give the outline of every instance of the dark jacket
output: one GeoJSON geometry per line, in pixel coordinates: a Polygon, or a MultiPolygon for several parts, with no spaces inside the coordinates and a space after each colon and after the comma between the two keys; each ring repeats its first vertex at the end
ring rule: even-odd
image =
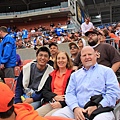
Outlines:
{"type": "MultiPolygon", "coordinates": [[[[15,100],[14,98],[15,103],[21,103],[22,101],[21,102],[21,97],[24,93],[23,89],[23,85],[22,81],[23,77],[23,73],[22,70],[17,80],[17,83],[15,93],[15,100]]],[[[33,100],[36,101],[41,99],[42,98],[41,93],[41,91],[37,92],[33,95],[35,96],[32,96],[33,100]]]]}
{"type": "MultiPolygon", "coordinates": [[[[55,69],[49,76],[43,88],[42,94],[45,102],[48,102],[52,100],[52,98],[54,98],[57,94],[53,92],[53,88],[55,76],[57,71],[55,69]]],[[[65,77],[66,81],[65,79],[66,82],[64,82],[63,89],[63,94],[65,94],[65,91],[69,81],[71,73],[74,71],[70,70],[68,71],[70,72],[67,72],[65,77]]],[[[65,101],[59,101],[62,106],[62,107],[66,106],[66,105],[65,101]]]]}
{"type": "Polygon", "coordinates": [[[95,95],[90,98],[90,101],[89,101],[85,104],[84,109],[85,109],[90,106],[97,106],[98,108],[92,112],[92,113],[89,117],[87,113],[84,114],[85,118],[87,118],[87,120],[93,120],[94,117],[99,114],[104,112],[108,112],[113,111],[113,108],[108,106],[109,107],[104,107],[100,106],[99,108],[99,104],[100,102],[103,98],[101,94],[99,95],[95,95]]]}

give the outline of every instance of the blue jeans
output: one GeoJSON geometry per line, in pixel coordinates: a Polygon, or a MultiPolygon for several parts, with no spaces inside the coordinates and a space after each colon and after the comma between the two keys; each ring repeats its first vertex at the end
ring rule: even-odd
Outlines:
{"type": "Polygon", "coordinates": [[[30,104],[34,107],[35,110],[41,106],[41,101],[37,101],[30,104]]]}

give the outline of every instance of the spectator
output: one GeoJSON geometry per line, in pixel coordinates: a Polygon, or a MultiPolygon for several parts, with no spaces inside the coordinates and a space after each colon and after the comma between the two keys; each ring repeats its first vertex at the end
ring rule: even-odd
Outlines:
{"type": "Polygon", "coordinates": [[[54,35],[52,39],[52,42],[56,44],[59,43],[61,43],[60,37],[59,37],[56,35],[54,35]]]}
{"type": "Polygon", "coordinates": [[[71,42],[71,40],[66,33],[64,33],[62,39],[61,37],[61,41],[64,43],[65,42],[71,42]]]}
{"type": "Polygon", "coordinates": [[[23,27],[22,34],[22,40],[23,38],[25,45],[27,42],[28,34],[28,30],[24,28],[23,27]]]}
{"type": "Polygon", "coordinates": [[[50,54],[51,52],[50,60],[52,60],[54,62],[58,53],[59,49],[58,51],[58,47],[57,44],[53,43],[51,43],[50,45],[49,43],[50,54]]]}
{"type": "Polygon", "coordinates": [[[70,83],[69,81],[68,86],[66,92],[65,99],[68,106],[63,108],[64,109],[59,110],[54,113],[53,112],[53,116],[59,116],[71,118],[75,118],[77,120],[85,120],[86,117],[86,119],[95,120],[116,120],[112,111],[114,106],[115,106],[116,102],[120,97],[120,91],[118,82],[116,78],[116,76],[111,68],[101,65],[97,64],[96,59],[97,61],[97,58],[96,53],[92,47],[88,46],[85,46],[81,51],[81,59],[83,66],[84,67],[80,69],[72,74],[70,78],[70,83]]]}
{"type": "Polygon", "coordinates": [[[27,45],[26,43],[26,48],[33,48],[34,47],[32,43],[31,44],[31,40],[28,40],[27,45]]]}
{"type": "Polygon", "coordinates": [[[49,39],[51,40],[53,37],[53,35],[51,31],[49,34],[49,39]]]}
{"type": "Polygon", "coordinates": [[[32,28],[30,32],[33,34],[36,32],[34,28],[32,28]]]}
{"type": "Polygon", "coordinates": [[[11,29],[10,25],[7,29],[7,32],[10,33],[11,33],[11,29]]]}
{"type": "Polygon", "coordinates": [[[90,23],[90,18],[88,16],[86,19],[85,17],[85,21],[86,22],[82,23],[81,28],[83,37],[84,35],[85,37],[85,33],[90,30],[94,29],[93,23],[91,21],[90,23]]]}
{"type": "Polygon", "coordinates": [[[64,31],[61,27],[59,23],[58,26],[55,30],[56,35],[59,36],[63,36],[61,35],[65,32],[64,31]]]}
{"type": "Polygon", "coordinates": [[[112,25],[108,26],[108,28],[109,32],[114,34],[115,32],[114,27],[112,25]]]}
{"type": "Polygon", "coordinates": [[[120,36],[120,24],[117,24],[115,27],[116,32],[115,33],[116,36],[120,36]]]}
{"type": "Polygon", "coordinates": [[[66,106],[65,99],[64,100],[65,96],[65,90],[67,85],[69,81],[69,78],[71,74],[72,70],[72,63],[67,53],[65,52],[59,52],[57,56],[56,57],[54,64],[55,66],[54,65],[55,70],[50,74],[43,88],[43,95],[45,102],[46,102],[48,103],[37,109],[37,110],[39,114],[39,115],[44,116],[51,116],[52,113],[61,108],[65,106],[66,106]]]}
{"type": "Polygon", "coordinates": [[[105,43],[106,41],[106,37],[103,31],[104,30],[99,30],[98,42],[99,41],[101,43],[105,43]]]}
{"type": "Polygon", "coordinates": [[[78,39],[77,44],[79,47],[80,52],[81,50],[85,45],[86,47],[86,43],[87,45],[85,38],[86,40],[85,36],[82,36],[82,37],[78,39]]]}
{"type": "Polygon", "coordinates": [[[17,49],[23,49],[27,47],[23,44],[23,43],[22,39],[20,38],[21,39],[17,39],[17,49]]]}
{"type": "Polygon", "coordinates": [[[71,33],[70,39],[73,41],[77,41],[78,39],[78,34],[73,31],[71,33]]]}
{"type": "MultiPolygon", "coordinates": [[[[119,68],[120,66],[120,55],[116,49],[114,47],[107,43],[101,43],[100,45],[100,42],[98,38],[99,38],[99,34],[100,34],[97,30],[93,29],[93,30],[86,32],[85,34],[88,38],[88,44],[94,48],[97,53],[98,57],[97,56],[97,61],[98,63],[112,68],[115,73],[119,68]]],[[[75,59],[74,61],[74,65],[76,66],[79,66],[81,62],[80,61],[80,52],[75,59]]]]}
{"type": "Polygon", "coordinates": [[[17,39],[20,39],[22,37],[22,33],[20,29],[18,29],[17,32],[17,39]]]}
{"type": "Polygon", "coordinates": [[[31,62],[24,66],[23,67],[23,71],[21,72],[19,77],[18,78],[16,87],[15,96],[15,103],[22,103],[20,102],[26,103],[30,103],[34,108],[35,109],[39,107],[40,107],[40,101],[42,97],[41,92],[45,82],[46,82],[47,78],[49,74],[49,73],[53,71],[53,68],[49,65],[46,63],[49,61],[50,53],[49,49],[46,47],[42,47],[37,50],[36,55],[37,62],[31,62]],[[27,99],[23,100],[21,99],[21,95],[22,96],[27,99]]]}
{"type": "Polygon", "coordinates": [[[14,75],[14,68],[16,65],[16,46],[15,41],[7,32],[7,28],[5,26],[1,26],[0,29],[0,37],[2,38],[2,42],[0,44],[0,69],[4,71],[6,79],[7,78],[12,78],[16,77],[14,75]]]}
{"type": "Polygon", "coordinates": [[[8,34],[10,34],[13,39],[14,37],[15,42],[16,41],[17,35],[16,31],[13,29],[12,28],[11,33],[8,34]]]}
{"type": "Polygon", "coordinates": [[[72,42],[70,44],[69,42],[69,46],[71,57],[71,59],[73,62],[76,57],[78,53],[79,49],[79,48],[76,43],[72,42]]]}
{"type": "Polygon", "coordinates": [[[106,29],[103,30],[104,36],[107,38],[105,39],[110,39],[111,37],[109,35],[109,31],[106,29]]]}
{"type": "Polygon", "coordinates": [[[38,36],[40,37],[37,37],[36,42],[36,46],[39,47],[44,45],[44,40],[42,36],[38,36]]]}
{"type": "Polygon", "coordinates": [[[50,27],[54,27],[55,26],[53,22],[51,22],[50,25],[50,27]]]}
{"type": "Polygon", "coordinates": [[[66,22],[66,26],[67,25],[71,24],[71,19],[72,18],[68,17],[66,22]]]}

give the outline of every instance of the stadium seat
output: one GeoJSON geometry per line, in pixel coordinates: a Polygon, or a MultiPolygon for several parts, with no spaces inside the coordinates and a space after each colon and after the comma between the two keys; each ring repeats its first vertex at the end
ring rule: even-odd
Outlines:
{"type": "Polygon", "coordinates": [[[32,59],[26,59],[28,60],[23,60],[22,63],[23,66],[32,61],[32,59]]]}
{"type": "Polygon", "coordinates": [[[20,66],[16,66],[14,69],[15,78],[16,77],[18,77],[21,71],[21,67],[20,66]]]}
{"type": "Polygon", "coordinates": [[[4,78],[5,83],[9,86],[11,90],[15,93],[16,81],[14,78],[4,78]]]}

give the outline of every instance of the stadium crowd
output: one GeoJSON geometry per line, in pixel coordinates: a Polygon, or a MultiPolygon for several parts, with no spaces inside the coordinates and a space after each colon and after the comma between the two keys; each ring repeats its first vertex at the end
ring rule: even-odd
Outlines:
{"type": "Polygon", "coordinates": [[[0,96],[4,96],[0,98],[0,120],[24,120],[28,118],[31,120],[48,120],[46,119],[53,120],[102,120],[100,119],[109,120],[115,120],[115,115],[114,117],[113,111],[117,101],[120,99],[120,92],[119,83],[120,71],[119,73],[120,65],[120,55],[119,51],[120,45],[120,23],[116,24],[116,26],[112,26],[106,27],[101,29],[96,27],[90,22],[90,18],[86,18],[79,31],[69,31],[63,28],[59,22],[57,26],[51,23],[49,28],[44,27],[40,25],[38,28],[32,28],[28,30],[24,28],[21,30],[14,28],[2,26],[0,28],[0,35],[1,39],[0,46],[0,76],[6,84],[6,78],[15,78],[15,80],[11,89],[15,88],[14,94],[2,83],[0,83],[0,96]],[[20,56],[16,54],[16,49],[34,48],[36,51],[36,59],[29,61],[26,65],[22,65],[20,58],[20,56]],[[65,42],[69,42],[68,44],[70,51],[70,55],[67,54],[66,51],[59,51],[58,45],[65,42]],[[20,72],[16,79],[15,77],[15,70],[14,72],[16,66],[20,67],[20,72]],[[21,114],[22,115],[18,114],[20,109],[21,114]],[[48,44],[48,47],[44,46],[48,44]],[[38,117],[34,117],[34,115],[38,117]],[[58,117],[51,117],[56,116],[58,117]]]}
{"type": "MultiPolygon", "coordinates": [[[[47,45],[53,42],[57,44],[63,43],[65,42],[69,42],[76,41],[80,38],[85,36],[83,32],[83,31],[86,32],[83,27],[85,26],[81,25],[81,27],[79,31],[72,30],[70,31],[66,29],[63,29],[62,26],[65,26],[58,23],[58,25],[54,25],[54,23],[51,23],[49,28],[41,25],[37,27],[34,27],[30,29],[29,30],[24,28],[22,29],[20,29],[16,27],[8,27],[8,31],[11,35],[16,41],[16,44],[18,49],[34,47],[37,46],[37,47],[47,45]]],[[[97,27],[93,26],[91,27],[96,29],[103,35],[104,39],[103,42],[110,42],[112,45],[112,41],[109,41],[109,39],[114,39],[116,49],[118,47],[120,48],[119,38],[120,34],[120,23],[119,23],[115,25],[113,24],[112,26],[112,24],[108,26],[101,27],[97,27]]],[[[87,25],[88,29],[90,28],[87,25]]],[[[90,23],[89,20],[88,22],[90,23]]],[[[85,39],[87,39],[86,37],[85,39]]]]}

